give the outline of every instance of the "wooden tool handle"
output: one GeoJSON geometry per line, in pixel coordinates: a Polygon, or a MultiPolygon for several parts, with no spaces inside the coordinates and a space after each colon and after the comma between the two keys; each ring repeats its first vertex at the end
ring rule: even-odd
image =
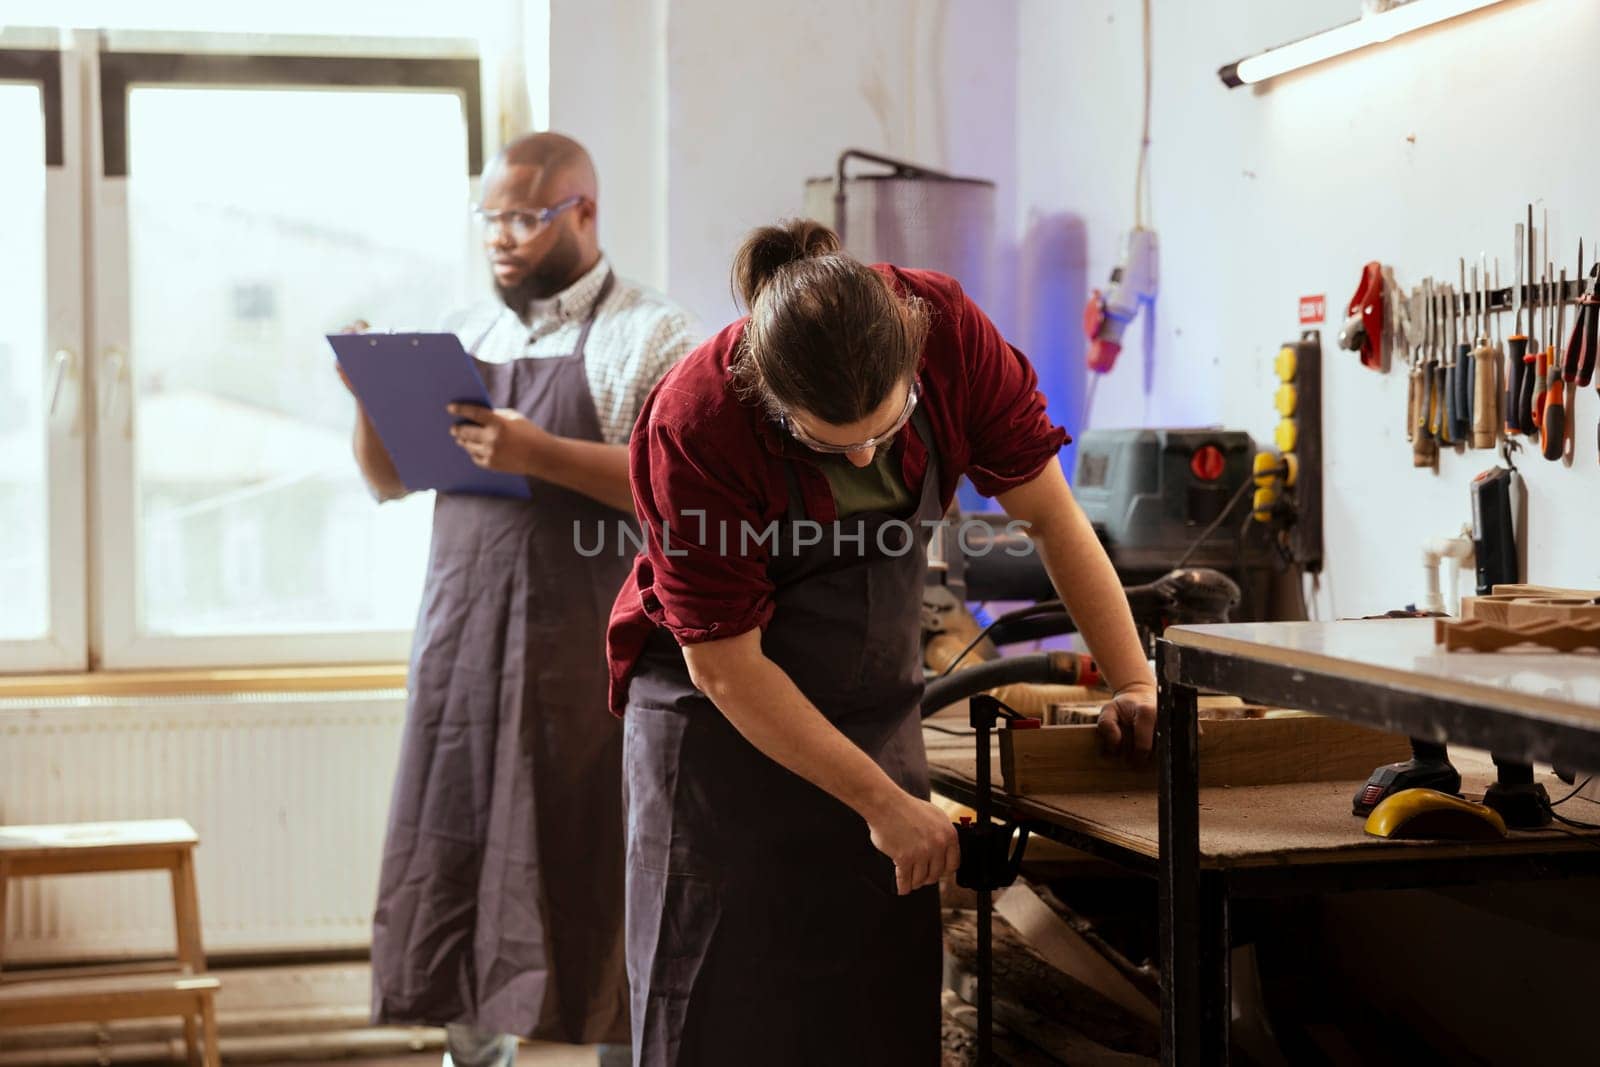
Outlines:
{"type": "Polygon", "coordinates": [[[1419,380],[1418,374],[1413,371],[1407,375],[1408,383],[1407,405],[1405,419],[1405,437],[1408,442],[1414,442],[1416,433],[1418,408],[1419,380]]]}
{"type": "Polygon", "coordinates": [[[1472,411],[1473,417],[1472,444],[1475,449],[1493,449],[1497,440],[1500,420],[1498,410],[1498,394],[1496,379],[1497,361],[1494,357],[1492,349],[1485,347],[1475,352],[1472,411]]]}

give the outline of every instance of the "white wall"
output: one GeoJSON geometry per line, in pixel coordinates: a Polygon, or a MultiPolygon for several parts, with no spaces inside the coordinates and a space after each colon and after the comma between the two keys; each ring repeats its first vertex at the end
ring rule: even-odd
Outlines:
{"type": "Polygon", "coordinates": [[[850,146],[994,179],[1013,189],[1016,3],[951,4],[941,0],[828,0],[804,4],[735,4],[720,0],[671,0],[668,21],[668,274],[673,292],[715,329],[735,316],[727,275],[732,256],[747,230],[801,212],[805,179],[831,173],[839,151],[850,146]]]}
{"type": "Polygon", "coordinates": [[[585,144],[595,161],[600,181],[600,228],[602,244],[619,272],[658,289],[667,288],[665,70],[668,0],[549,0],[549,86],[550,128],[574,136],[585,144]]]}
{"type": "MultiPolygon", "coordinates": [[[[1162,290],[1148,356],[1133,345],[1098,391],[1094,426],[1227,424],[1271,441],[1272,355],[1297,332],[1297,297],[1326,292],[1332,317],[1341,311],[1368,259],[1391,263],[1407,287],[1426,274],[1453,280],[1458,256],[1499,255],[1507,285],[1514,225],[1528,202],[1549,210],[1560,263],[1575,268],[1577,238],[1600,241],[1600,203],[1590,194],[1600,149],[1584,139],[1583,103],[1600,91],[1600,69],[1590,60],[1600,35],[1600,7],[1589,0],[1520,0],[1282,79],[1260,90],[1222,88],[1214,70],[1227,62],[1355,16],[1356,0],[1222,0],[1206,4],[1154,0],[1154,220],[1162,241],[1162,290]]],[[[1139,82],[1138,5],[1114,0],[1022,0],[1019,84],[1019,236],[1054,218],[1082,228],[1089,284],[1104,284],[1131,216],[1139,82]]],[[[1401,427],[1407,386],[1400,372],[1380,377],[1333,344],[1336,321],[1325,334],[1325,426],[1328,571],[1318,611],[1347,617],[1399,607],[1419,596],[1418,543],[1470,521],[1468,482],[1493,461],[1489,452],[1444,453],[1438,474],[1413,469],[1401,427]]],[[[1589,524],[1596,487],[1596,396],[1580,395],[1573,469],[1529,456],[1521,462],[1529,487],[1530,581],[1591,587],[1600,582],[1600,561],[1589,524]]],[[[1065,294],[1069,306],[1081,306],[1081,290],[1065,294]]]]}

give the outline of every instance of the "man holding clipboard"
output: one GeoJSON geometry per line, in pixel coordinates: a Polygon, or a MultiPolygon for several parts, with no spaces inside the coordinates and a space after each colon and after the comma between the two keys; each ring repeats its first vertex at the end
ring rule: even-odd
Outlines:
{"type": "MultiPolygon", "coordinates": [[[[605,632],[610,606],[632,563],[621,547],[586,558],[577,551],[575,529],[592,531],[633,513],[625,442],[649,388],[698,341],[688,313],[666,299],[615,276],[597,244],[597,180],[588,154],[572,139],[546,132],[510,143],[485,171],[479,215],[499,302],[454,316],[447,327],[472,355],[492,406],[451,403],[440,429],[478,468],[523,478],[527,492],[441,492],[437,497],[428,572],[411,658],[408,712],[381,873],[372,950],[375,1022],[447,1026],[447,1067],[501,1067],[514,1061],[517,1036],[602,1046],[601,1063],[628,1063],[629,1028],[623,928],[623,831],[620,723],[606,712],[605,632]]],[[[432,486],[408,485],[365,407],[360,408],[353,447],[364,477],[380,501],[432,486]]],[[[358,396],[366,390],[360,378],[345,374],[358,396]]]]}

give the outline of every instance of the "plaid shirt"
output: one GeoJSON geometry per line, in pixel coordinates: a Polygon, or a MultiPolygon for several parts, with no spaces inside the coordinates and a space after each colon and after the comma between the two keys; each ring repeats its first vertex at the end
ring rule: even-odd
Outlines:
{"type": "MultiPolygon", "coordinates": [[[[695,348],[701,336],[691,315],[672,300],[619,276],[598,312],[587,343],[585,366],[605,442],[625,445],[647,393],[668,369],[695,348]]],[[[586,318],[600,292],[610,267],[604,256],[596,266],[566,290],[549,299],[531,302],[527,325],[501,303],[481,305],[450,317],[443,329],[457,334],[479,360],[500,363],[515,359],[566,356],[573,351],[586,318]]]]}

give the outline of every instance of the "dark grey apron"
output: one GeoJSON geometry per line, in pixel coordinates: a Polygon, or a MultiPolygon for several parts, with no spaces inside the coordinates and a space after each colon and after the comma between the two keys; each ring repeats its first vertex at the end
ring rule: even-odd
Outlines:
{"type": "MultiPolygon", "coordinates": [[[[633,673],[624,725],[624,763],[628,797],[628,959],[637,1067],[747,1065],[933,1065],[939,1063],[941,939],[936,886],[897,897],[891,862],[871,845],[865,821],[843,804],[758,752],[690,682],[680,648],[659,630],[633,673]]],[[[774,611],[762,648],[832,722],[912,794],[926,799],[930,790],[917,706],[923,689],[918,617],[926,569],[924,526],[941,518],[935,449],[921,411],[914,423],[931,455],[909,541],[904,526],[880,530],[896,518],[884,513],[858,514],[833,525],[853,538],[859,526],[865,549],[844,540],[842,554],[826,526],[821,544],[794,552],[786,527],[768,571],[776,586],[774,611]]],[[[805,516],[791,467],[790,523],[805,516]]]]}
{"type": "MultiPolygon", "coordinates": [[[[530,478],[531,502],[441,493],[436,502],[429,566],[412,656],[409,705],[382,866],[372,948],[375,1020],[381,1023],[471,1023],[486,1030],[574,1043],[626,1040],[628,1031],[623,929],[623,832],[620,724],[608,713],[604,637],[611,604],[632,562],[620,551],[583,559],[574,548],[575,523],[592,546],[599,522],[614,536],[621,513],[576,492],[530,478]]],[[[609,276],[571,355],[478,364],[495,407],[513,407],[554,435],[603,441],[586,373],[584,351],[595,314],[613,287],[609,276]]]]}

